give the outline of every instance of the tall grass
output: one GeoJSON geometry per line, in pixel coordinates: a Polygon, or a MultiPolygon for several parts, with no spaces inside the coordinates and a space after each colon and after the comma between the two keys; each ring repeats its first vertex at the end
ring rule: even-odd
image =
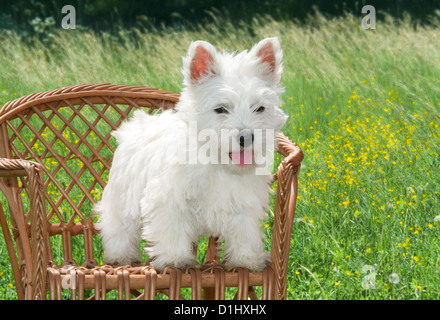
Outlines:
{"type": "MultiPolygon", "coordinates": [[[[144,85],[178,92],[181,88],[180,65],[189,43],[198,39],[208,40],[219,48],[238,51],[249,48],[264,37],[279,36],[284,52],[284,72],[282,80],[285,90],[283,108],[292,116],[283,131],[301,146],[305,154],[304,166],[300,174],[300,191],[291,244],[291,255],[288,278],[288,299],[440,299],[439,243],[440,227],[440,36],[438,25],[420,27],[408,19],[402,21],[389,18],[377,24],[377,30],[364,30],[361,26],[361,17],[350,15],[329,20],[318,14],[307,23],[278,22],[268,18],[257,18],[249,25],[234,25],[225,18],[192,30],[121,30],[118,36],[79,30],[57,30],[49,42],[28,43],[13,33],[3,33],[0,37],[0,104],[25,94],[78,83],[104,83],[144,85]],[[374,286],[366,284],[366,280],[374,278],[374,286]]],[[[1,267],[0,274],[0,298],[14,298],[12,281],[6,249],[0,244],[1,267]]],[[[270,236],[271,218],[265,226],[270,236]]]]}

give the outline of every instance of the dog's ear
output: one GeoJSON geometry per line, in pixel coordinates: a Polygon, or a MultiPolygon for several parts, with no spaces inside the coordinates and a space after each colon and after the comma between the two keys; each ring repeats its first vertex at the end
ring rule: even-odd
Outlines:
{"type": "Polygon", "coordinates": [[[268,38],[261,41],[252,48],[250,54],[255,56],[260,60],[258,61],[266,66],[263,69],[263,75],[270,78],[270,80],[275,81],[278,83],[280,80],[282,72],[282,58],[283,54],[278,38],[274,37],[275,38],[268,38]]]}
{"type": "Polygon", "coordinates": [[[196,83],[200,80],[206,76],[211,74],[215,74],[215,63],[216,49],[209,43],[205,41],[196,41],[191,43],[187,55],[184,59],[183,68],[183,73],[187,84],[196,83]]]}

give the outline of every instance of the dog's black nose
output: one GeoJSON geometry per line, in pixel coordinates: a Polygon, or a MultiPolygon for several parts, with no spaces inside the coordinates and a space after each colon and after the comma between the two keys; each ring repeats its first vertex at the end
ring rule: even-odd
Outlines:
{"type": "Polygon", "coordinates": [[[252,144],[254,140],[254,134],[248,131],[243,131],[245,132],[240,133],[239,140],[241,149],[248,146],[252,144]]]}

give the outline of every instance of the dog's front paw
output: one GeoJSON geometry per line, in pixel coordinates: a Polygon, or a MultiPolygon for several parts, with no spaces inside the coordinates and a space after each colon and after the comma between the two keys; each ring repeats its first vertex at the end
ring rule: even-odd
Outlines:
{"type": "Polygon", "coordinates": [[[181,257],[176,257],[172,258],[168,257],[157,257],[150,262],[150,265],[154,268],[159,271],[162,271],[165,267],[170,266],[179,269],[180,271],[184,271],[189,268],[193,267],[197,267],[198,264],[196,259],[192,257],[185,258],[181,257]]]}
{"type": "Polygon", "coordinates": [[[260,254],[255,256],[242,256],[238,259],[231,258],[227,260],[226,265],[226,269],[232,269],[238,267],[248,268],[252,272],[259,272],[263,270],[263,269],[271,264],[271,253],[267,252],[264,252],[260,254]]]}
{"type": "Polygon", "coordinates": [[[127,266],[125,265],[137,266],[142,265],[142,260],[139,255],[127,257],[119,257],[113,258],[115,257],[109,257],[109,255],[104,254],[104,263],[109,265],[116,266],[127,266]]]}

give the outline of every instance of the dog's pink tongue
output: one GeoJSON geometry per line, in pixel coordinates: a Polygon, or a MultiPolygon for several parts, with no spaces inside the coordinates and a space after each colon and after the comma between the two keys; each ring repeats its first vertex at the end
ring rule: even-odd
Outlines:
{"type": "Polygon", "coordinates": [[[250,150],[242,150],[244,151],[236,152],[231,152],[230,155],[233,162],[235,164],[241,167],[247,166],[248,165],[252,163],[252,151],[250,150]]]}

